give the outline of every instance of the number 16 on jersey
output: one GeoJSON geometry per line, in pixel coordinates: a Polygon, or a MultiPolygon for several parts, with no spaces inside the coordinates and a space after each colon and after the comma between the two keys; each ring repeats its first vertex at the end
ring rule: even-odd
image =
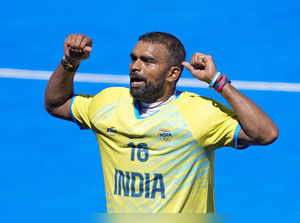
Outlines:
{"type": "Polygon", "coordinates": [[[148,146],[146,143],[140,143],[136,145],[132,142],[131,142],[127,144],[131,149],[131,161],[135,161],[136,157],[140,162],[145,162],[149,159],[149,155],[148,146]]]}

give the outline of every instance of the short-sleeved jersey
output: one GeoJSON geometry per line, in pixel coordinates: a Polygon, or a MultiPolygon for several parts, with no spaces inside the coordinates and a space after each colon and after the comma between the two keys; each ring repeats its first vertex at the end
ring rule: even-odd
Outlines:
{"type": "Polygon", "coordinates": [[[129,89],[120,87],[113,87],[104,90],[95,96],[81,95],[74,97],[71,106],[71,112],[75,121],[83,128],[93,130],[97,138],[101,155],[106,193],[108,213],[214,213],[214,207],[213,170],[215,149],[225,146],[234,146],[235,138],[239,130],[239,125],[235,113],[225,106],[213,100],[188,92],[177,92],[175,99],[157,112],[145,118],[141,117],[130,94],[129,89]]]}

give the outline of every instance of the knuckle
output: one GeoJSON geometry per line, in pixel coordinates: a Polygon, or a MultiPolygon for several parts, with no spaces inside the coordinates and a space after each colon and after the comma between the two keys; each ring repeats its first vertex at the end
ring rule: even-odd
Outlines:
{"type": "Polygon", "coordinates": [[[70,34],[65,40],[66,43],[69,43],[72,37],[71,36],[70,34]]]}
{"type": "Polygon", "coordinates": [[[79,35],[78,37],[78,41],[81,41],[85,38],[83,36],[79,35]]]}
{"type": "Polygon", "coordinates": [[[82,40],[82,45],[87,46],[87,45],[91,45],[92,43],[92,42],[91,38],[85,36],[82,40]]]}
{"type": "Polygon", "coordinates": [[[88,42],[88,38],[84,38],[82,41],[82,43],[87,44],[88,42]]]}
{"type": "Polygon", "coordinates": [[[73,33],[68,36],[69,38],[73,38],[77,35],[73,33]]]}

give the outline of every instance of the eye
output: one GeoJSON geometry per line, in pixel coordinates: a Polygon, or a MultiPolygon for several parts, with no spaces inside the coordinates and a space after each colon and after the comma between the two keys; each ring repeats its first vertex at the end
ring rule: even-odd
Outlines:
{"type": "Polygon", "coordinates": [[[141,56],[141,60],[146,63],[155,63],[155,60],[153,58],[149,57],[147,57],[143,56],[142,58],[141,56]]]}
{"type": "Polygon", "coordinates": [[[137,58],[134,54],[130,54],[131,59],[132,61],[136,61],[137,59],[137,58]]]}

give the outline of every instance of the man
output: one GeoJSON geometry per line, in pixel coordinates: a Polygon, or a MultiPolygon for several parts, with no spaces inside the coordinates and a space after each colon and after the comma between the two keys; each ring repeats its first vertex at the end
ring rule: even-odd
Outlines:
{"type": "Polygon", "coordinates": [[[269,117],[253,102],[232,86],[226,76],[218,72],[211,56],[196,52],[192,57],[190,63],[185,61],[185,49],[177,38],[167,33],[153,32],[142,35],[131,53],[130,76],[130,89],[118,87],[107,88],[95,96],[83,95],[74,96],[73,89],[73,77],[81,61],[88,58],[92,48],[92,40],[84,35],[76,34],[69,35],[65,40],[64,49],[65,56],[49,80],[45,95],[45,107],[50,114],[60,118],[76,122],[81,128],[93,130],[96,135],[101,152],[107,202],[107,209],[109,213],[137,212],[142,213],[177,213],[181,212],[208,213],[214,213],[213,167],[214,161],[214,152],[217,148],[228,146],[239,148],[244,148],[250,145],[264,145],[272,143],[278,136],[278,129],[269,117]],[[193,93],[176,91],[176,84],[181,74],[184,66],[199,80],[207,83],[224,97],[234,110],[232,110],[211,99],[205,98],[193,93]]]}

